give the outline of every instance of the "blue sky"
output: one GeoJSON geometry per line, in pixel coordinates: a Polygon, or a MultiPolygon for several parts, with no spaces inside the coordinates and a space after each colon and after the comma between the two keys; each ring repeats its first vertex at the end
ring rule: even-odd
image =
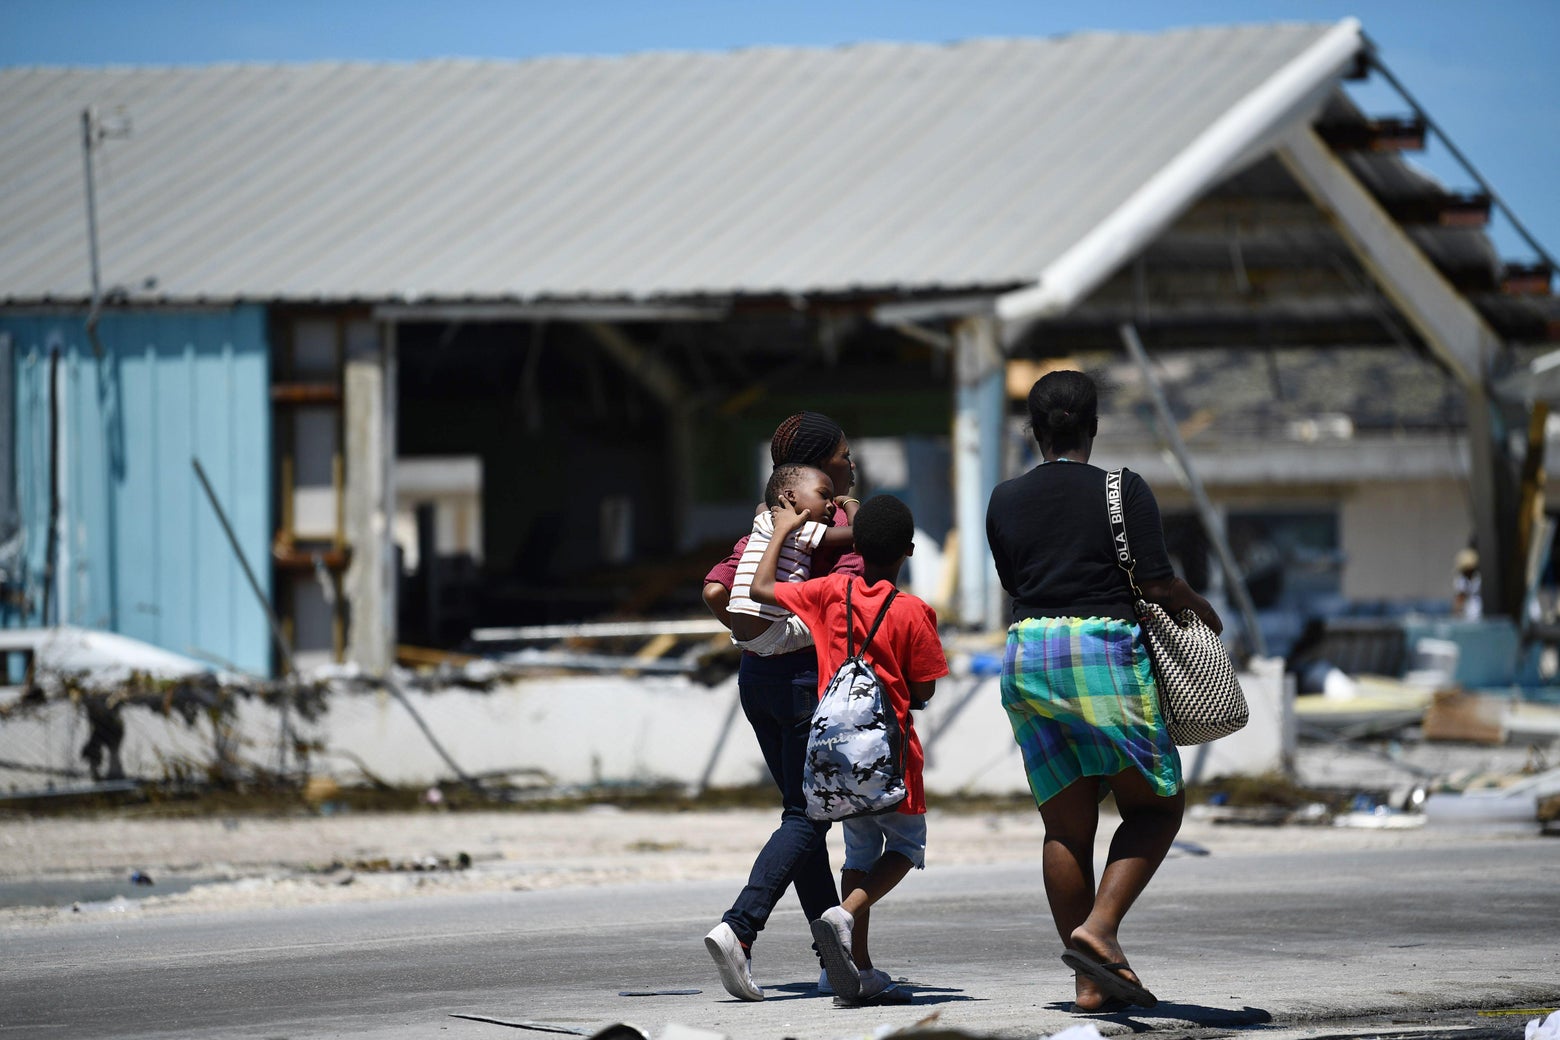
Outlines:
{"type": "MultiPolygon", "coordinates": [[[[1089,30],[1150,31],[1179,26],[1277,21],[1334,21],[1350,15],[1359,17],[1385,62],[1552,256],[1560,253],[1560,59],[1560,0],[1355,0],[1072,0],[792,0],[510,0],[372,0],[0,0],[0,66],[306,61],[341,59],[401,61],[435,57],[520,58],[543,54],[612,54],[651,50],[715,50],[762,45],[823,46],[872,40],[947,41],[986,36],[1041,36],[1089,30]]],[[[1475,188],[1444,151],[1433,147],[1416,160],[1456,189],[1475,188]]],[[[1355,92],[1373,115],[1407,114],[1407,105],[1378,83],[1355,92]]],[[[1503,254],[1516,261],[1536,259],[1503,222],[1491,229],[1503,254]]]]}

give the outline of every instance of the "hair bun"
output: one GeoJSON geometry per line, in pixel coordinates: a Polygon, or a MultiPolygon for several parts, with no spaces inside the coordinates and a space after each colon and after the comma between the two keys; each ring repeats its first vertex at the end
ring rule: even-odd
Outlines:
{"type": "Polygon", "coordinates": [[[777,428],[771,442],[771,457],[773,464],[795,463],[818,465],[826,462],[844,437],[843,430],[829,417],[820,413],[805,411],[788,417],[777,428]]]}
{"type": "Polygon", "coordinates": [[[1093,435],[1098,412],[1096,387],[1092,379],[1082,372],[1071,370],[1054,370],[1039,378],[1030,389],[1027,401],[1031,428],[1041,448],[1069,448],[1074,446],[1082,436],[1093,435]]]}

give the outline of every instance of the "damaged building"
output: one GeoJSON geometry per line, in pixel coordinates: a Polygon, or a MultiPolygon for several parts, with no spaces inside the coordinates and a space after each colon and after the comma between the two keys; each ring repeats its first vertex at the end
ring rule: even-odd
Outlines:
{"type": "Polygon", "coordinates": [[[1362,111],[1349,90],[1390,76],[1357,22],[1127,34],[533,60],[0,70],[0,373],[7,448],[0,452],[1,625],[97,627],[252,674],[338,661],[377,675],[421,648],[462,649],[479,629],[587,620],[700,617],[699,577],[745,529],[764,476],[766,441],[779,418],[806,407],[837,418],[856,447],[865,488],[906,496],[920,521],[926,561],[911,579],[957,629],[999,628],[1006,616],[981,532],[988,491],[1023,465],[1022,396],[1037,371],[1072,363],[1116,373],[1101,455],[1146,472],[1187,537],[1187,566],[1238,602],[1265,550],[1243,550],[1232,582],[1205,529],[1269,530],[1334,567],[1322,591],[1346,599],[1426,599],[1446,593],[1453,551],[1475,538],[1491,612],[1520,612],[1539,535],[1548,371],[1531,363],[1558,334],[1548,255],[1504,260],[1482,229],[1499,198],[1444,186],[1404,159],[1429,132],[1406,93],[1403,119],[1362,111]],[[1169,429],[1185,444],[1181,464],[1162,462],[1169,429]],[[1177,469],[1202,475],[1176,492],[1177,469]]]}

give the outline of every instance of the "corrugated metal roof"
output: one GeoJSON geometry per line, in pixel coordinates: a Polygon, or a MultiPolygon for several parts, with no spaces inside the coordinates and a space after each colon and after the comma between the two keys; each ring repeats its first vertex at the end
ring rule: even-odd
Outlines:
{"type": "Polygon", "coordinates": [[[755,49],[726,53],[656,53],[614,58],[93,69],[23,68],[0,71],[0,300],[86,299],[90,289],[80,130],[81,109],[126,110],[131,135],[102,142],[96,161],[102,282],[139,298],[171,300],[505,300],[686,297],[1001,288],[1029,282],[1222,114],[1325,34],[1330,25],[1261,25],[1137,35],[1084,34],[1056,39],[992,39],[944,45],[866,44],[832,49],[755,49]]]}

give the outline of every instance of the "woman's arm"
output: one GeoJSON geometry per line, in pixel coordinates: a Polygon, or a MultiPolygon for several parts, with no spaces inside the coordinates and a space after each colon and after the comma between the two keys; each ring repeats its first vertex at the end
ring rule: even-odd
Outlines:
{"type": "Polygon", "coordinates": [[[853,545],[853,528],[849,526],[831,526],[823,534],[815,550],[827,548],[843,550],[849,550],[853,545]]]}
{"type": "Polygon", "coordinates": [[[1216,634],[1222,633],[1222,620],[1209,602],[1179,576],[1142,582],[1140,587],[1145,597],[1163,608],[1172,615],[1189,608],[1216,634]]]}
{"type": "Polygon", "coordinates": [[[1005,507],[1001,504],[1000,497],[1003,489],[1000,485],[992,494],[988,504],[985,521],[985,527],[988,547],[1002,587],[1009,596],[1013,596],[1017,585],[1012,565],[1005,551],[1006,541],[1002,536],[1000,519],[1005,507]]]}
{"type": "Polygon", "coordinates": [[[838,549],[843,552],[853,549],[853,529],[851,525],[861,504],[858,499],[849,497],[838,497],[834,499],[837,508],[835,517],[816,548],[838,549]],[[840,524],[838,518],[840,513],[844,513],[847,523],[840,524]]]}
{"type": "Polygon", "coordinates": [[[830,540],[824,540],[814,551],[811,570],[813,578],[832,573],[862,576],[864,572],[864,560],[854,551],[853,532],[845,521],[854,514],[854,507],[848,504],[842,509],[836,509],[833,519],[834,525],[851,532],[851,544],[830,544],[830,540]]]}
{"type": "Polygon", "coordinates": [[[730,589],[721,583],[713,581],[707,581],[703,588],[702,597],[705,604],[715,618],[729,630],[731,626],[731,619],[727,609],[730,597],[730,589]]]}

